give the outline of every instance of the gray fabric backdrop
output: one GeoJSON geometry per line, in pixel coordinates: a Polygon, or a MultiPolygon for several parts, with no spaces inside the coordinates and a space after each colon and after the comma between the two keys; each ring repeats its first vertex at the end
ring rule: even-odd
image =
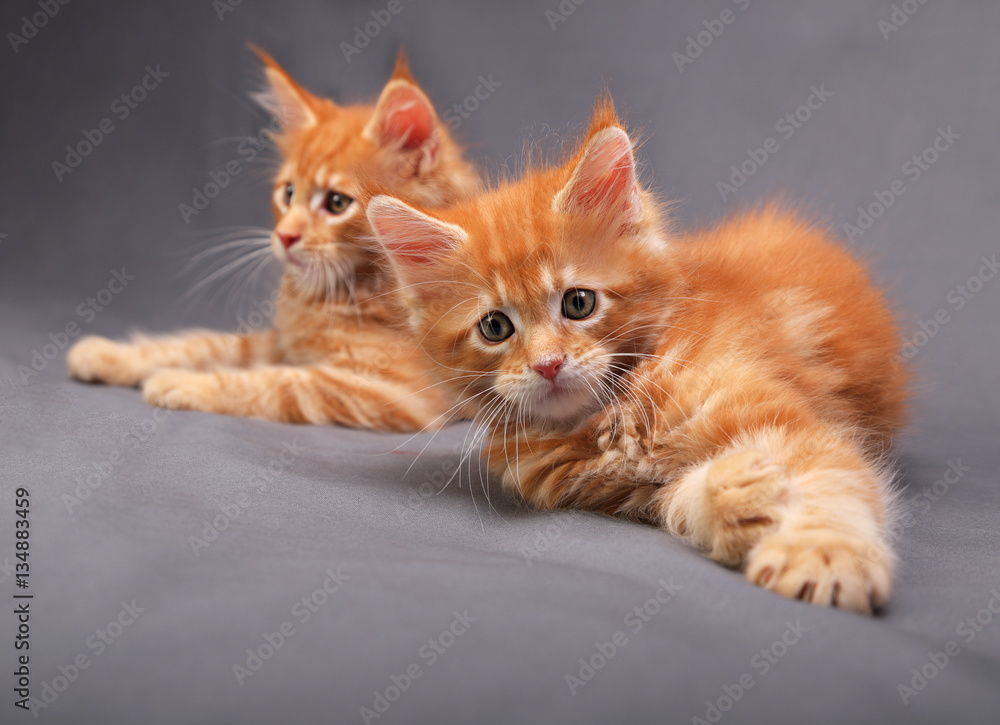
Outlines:
{"type": "Polygon", "coordinates": [[[766,1],[468,3],[401,0],[394,16],[385,2],[106,2],[11,0],[0,9],[3,171],[0,175],[0,414],[3,470],[0,512],[2,722],[31,718],[15,710],[15,592],[30,592],[30,695],[48,700],[39,719],[77,723],[365,722],[398,723],[807,722],[1000,722],[1000,596],[996,321],[1000,284],[986,263],[998,254],[997,118],[1000,111],[1000,5],[994,2],[766,1]],[[702,222],[773,193],[788,193],[836,228],[890,290],[917,376],[911,430],[901,444],[906,525],[895,533],[901,558],[895,599],[884,616],[870,620],[786,601],[754,588],[652,528],[574,513],[536,514],[492,490],[488,501],[476,469],[440,492],[469,428],[458,426],[433,439],[281,425],[188,413],[155,414],[135,392],[67,382],[62,348],[72,335],[208,324],[231,327],[251,314],[260,289],[230,300],[229,291],[178,301],[207,268],[181,272],[194,253],[231,226],[270,224],[266,160],[249,158],[245,141],[267,123],[245,95],[260,81],[247,40],[269,49],[308,88],[343,99],[371,97],[388,75],[397,44],[409,48],[415,72],[443,113],[488,81],[492,91],[461,119],[458,135],[487,166],[517,162],[525,136],[563,137],[578,128],[604,81],[646,140],[640,156],[656,186],[678,201],[681,223],[702,222]],[[30,489],[30,587],[15,589],[15,488],[30,489]],[[241,171],[199,214],[186,220],[180,209],[234,158],[241,171]],[[378,19],[348,59],[342,51],[374,13],[378,19]]]}

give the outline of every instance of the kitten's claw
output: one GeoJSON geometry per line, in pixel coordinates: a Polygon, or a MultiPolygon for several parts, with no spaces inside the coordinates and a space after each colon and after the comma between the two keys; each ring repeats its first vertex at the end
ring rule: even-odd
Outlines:
{"type": "Polygon", "coordinates": [[[138,386],[147,373],[139,363],[138,356],[129,344],[116,342],[99,336],[87,336],[78,341],[67,353],[67,368],[70,376],[81,381],[126,386],[138,386]]]}
{"type": "Polygon", "coordinates": [[[144,399],[147,403],[167,409],[184,410],[211,411],[210,402],[212,398],[211,393],[214,388],[211,384],[212,375],[208,373],[184,370],[166,369],[155,372],[142,385],[144,399]]]}
{"type": "Polygon", "coordinates": [[[888,600],[891,590],[891,573],[887,557],[868,540],[834,531],[793,531],[769,535],[750,552],[746,575],[751,582],[784,596],[823,606],[832,606],[869,615],[888,600]]]}

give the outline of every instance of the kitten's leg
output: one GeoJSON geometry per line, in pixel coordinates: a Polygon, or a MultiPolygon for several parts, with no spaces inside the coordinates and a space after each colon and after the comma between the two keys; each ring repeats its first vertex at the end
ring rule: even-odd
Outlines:
{"type": "Polygon", "coordinates": [[[831,605],[867,614],[889,599],[892,555],[882,533],[887,529],[888,489],[886,475],[867,462],[853,443],[820,424],[795,431],[775,429],[755,435],[682,476],[663,501],[661,516],[666,527],[705,548],[711,557],[729,565],[745,565],[748,580],[783,595],[822,605],[831,605]]]}
{"type": "Polygon", "coordinates": [[[119,342],[96,336],[84,337],[71,348],[67,357],[67,365],[70,375],[79,380],[129,386],[137,386],[155,371],[162,368],[206,369],[217,366],[243,367],[255,362],[274,362],[277,352],[277,337],[274,331],[258,333],[238,334],[201,330],[193,330],[179,335],[156,338],[137,336],[130,342],[119,342]]]}
{"type": "Polygon", "coordinates": [[[434,386],[414,395],[419,384],[416,380],[376,378],[329,366],[263,366],[246,370],[222,369],[206,372],[165,369],[155,373],[143,383],[144,399],[152,404],[171,409],[193,410],[295,423],[334,424],[388,431],[414,431],[441,426],[445,421],[442,414],[448,409],[434,386]]]}
{"type": "Polygon", "coordinates": [[[793,494],[791,504],[780,527],[762,538],[746,557],[746,576],[752,582],[783,595],[822,605],[830,605],[866,614],[886,603],[890,594],[894,557],[886,535],[890,513],[889,474],[865,462],[849,443],[830,445],[828,452],[815,454],[807,443],[801,447],[807,460],[797,460],[793,450],[788,465],[792,473],[793,494]]]}

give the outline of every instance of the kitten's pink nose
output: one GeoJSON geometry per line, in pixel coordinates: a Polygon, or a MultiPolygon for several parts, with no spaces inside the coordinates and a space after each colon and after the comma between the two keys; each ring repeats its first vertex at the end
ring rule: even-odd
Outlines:
{"type": "Polygon", "coordinates": [[[565,361],[565,357],[561,358],[554,358],[535,365],[531,368],[543,377],[551,382],[554,382],[562,366],[565,361]]]}
{"type": "Polygon", "coordinates": [[[290,234],[279,232],[277,232],[277,236],[286,250],[301,239],[301,235],[297,234],[290,234]]]}

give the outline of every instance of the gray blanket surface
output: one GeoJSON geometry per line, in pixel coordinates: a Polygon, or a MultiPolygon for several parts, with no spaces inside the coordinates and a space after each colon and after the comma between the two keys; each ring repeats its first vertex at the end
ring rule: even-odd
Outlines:
{"type": "Polygon", "coordinates": [[[1000,723],[1000,397],[998,311],[1000,8],[995,2],[715,0],[711,2],[335,2],[67,3],[14,0],[0,8],[3,170],[0,176],[0,592],[0,723],[35,720],[15,707],[19,655],[28,655],[29,687],[38,721],[73,723],[1000,723]],[[882,616],[869,619],[788,601],[758,589],[654,528],[580,513],[531,511],[497,489],[473,461],[454,479],[468,423],[416,438],[336,428],[305,427],[149,408],[137,391],[79,384],[65,379],[65,346],[82,334],[125,335],[133,329],[164,331],[192,325],[235,328],[267,293],[266,280],[234,297],[220,284],[192,302],[180,296],[208,270],[181,271],[210,237],[237,225],[269,226],[269,163],[245,151],[268,120],[245,99],[260,77],[246,40],[270,50],[308,89],[342,98],[370,98],[387,78],[397,44],[409,48],[416,77],[484,167],[517,166],[524,137],[571,138],[604,82],[643,137],[644,173],[679,205],[679,224],[699,224],[778,192],[800,202],[870,263],[901,321],[901,350],[915,373],[911,426],[899,445],[904,522],[892,533],[900,558],[894,599],[882,616]],[[30,573],[24,590],[16,585],[19,488],[29,491],[30,573]],[[220,173],[235,159],[239,171],[222,184],[220,173]]]}

